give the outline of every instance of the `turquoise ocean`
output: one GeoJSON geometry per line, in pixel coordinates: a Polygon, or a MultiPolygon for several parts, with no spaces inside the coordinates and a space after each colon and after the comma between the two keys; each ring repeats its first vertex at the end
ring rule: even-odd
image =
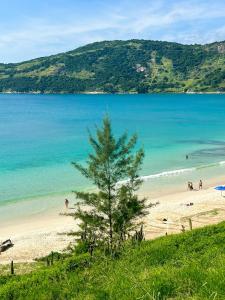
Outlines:
{"type": "MultiPolygon", "coordinates": [[[[28,199],[26,209],[31,212],[35,209],[35,199],[64,194],[76,189],[88,189],[92,186],[78,174],[71,165],[72,161],[84,162],[90,149],[87,142],[89,129],[94,132],[96,125],[100,125],[103,116],[107,113],[111,118],[115,135],[118,136],[126,130],[129,134],[137,133],[139,138],[139,146],[143,146],[145,150],[145,159],[141,174],[146,181],[145,186],[153,191],[156,186],[166,190],[176,185],[183,185],[186,180],[205,180],[225,174],[225,95],[168,94],[136,95],[8,95],[1,94],[0,99],[0,218],[4,213],[4,208],[10,205],[23,203],[28,199]],[[188,155],[189,159],[184,158],[188,155]]],[[[47,205],[43,199],[40,204],[46,208],[54,205],[54,196],[47,205]]]]}

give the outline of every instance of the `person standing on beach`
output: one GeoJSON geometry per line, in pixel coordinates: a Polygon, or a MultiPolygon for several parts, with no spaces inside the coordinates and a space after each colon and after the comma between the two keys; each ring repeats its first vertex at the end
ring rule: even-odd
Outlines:
{"type": "Polygon", "coordinates": [[[193,183],[192,182],[188,182],[188,190],[193,190],[194,188],[193,187],[193,183]]]}
{"type": "Polygon", "coordinates": [[[193,187],[193,183],[192,182],[188,182],[188,190],[193,190],[194,188],[193,187]]]}
{"type": "Polygon", "coordinates": [[[66,209],[68,209],[69,201],[68,199],[65,199],[65,203],[66,209]]]}
{"type": "Polygon", "coordinates": [[[188,190],[190,190],[190,182],[188,182],[188,190]]]}
{"type": "Polygon", "coordinates": [[[203,186],[202,180],[200,180],[199,183],[199,190],[201,190],[203,186]]]}

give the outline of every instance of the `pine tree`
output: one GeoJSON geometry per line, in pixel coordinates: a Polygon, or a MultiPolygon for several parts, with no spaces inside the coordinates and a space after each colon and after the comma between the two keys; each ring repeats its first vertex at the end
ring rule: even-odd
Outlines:
{"type": "Polygon", "coordinates": [[[145,199],[139,200],[135,194],[141,183],[138,175],[144,156],[144,151],[141,149],[134,151],[138,136],[134,135],[129,139],[126,133],[117,139],[113,136],[110,119],[106,116],[103,121],[103,127],[96,129],[96,138],[89,132],[89,141],[93,151],[89,154],[85,167],[74,161],[73,166],[78,170],[97,187],[96,192],[91,193],[83,192],[75,192],[79,201],[75,217],[80,220],[80,231],[77,233],[82,241],[87,243],[88,247],[92,247],[99,244],[107,244],[110,251],[112,251],[115,244],[119,240],[124,240],[129,231],[134,229],[137,217],[146,214],[146,208],[145,199]]]}

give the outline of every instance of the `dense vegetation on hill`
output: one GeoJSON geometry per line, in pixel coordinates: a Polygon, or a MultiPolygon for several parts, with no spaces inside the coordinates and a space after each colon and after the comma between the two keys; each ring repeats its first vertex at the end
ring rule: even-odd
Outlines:
{"type": "Polygon", "coordinates": [[[0,92],[7,92],[76,93],[88,92],[123,93],[179,92],[195,91],[196,92],[225,92],[225,42],[215,43],[204,45],[184,45],[176,43],[155,41],[139,40],[130,40],[128,41],[108,41],[93,43],[69,52],[15,64],[0,64],[0,92]]]}
{"type": "Polygon", "coordinates": [[[211,226],[177,235],[167,236],[151,241],[146,241],[139,244],[127,244],[118,257],[113,259],[104,255],[100,251],[95,252],[93,257],[87,254],[81,254],[75,253],[62,257],[51,266],[41,266],[35,271],[26,275],[0,276],[0,299],[24,299],[49,299],[122,299],[150,299],[154,300],[173,299],[190,299],[194,300],[225,299],[225,250],[224,246],[225,236],[225,222],[215,226],[211,226]]]}

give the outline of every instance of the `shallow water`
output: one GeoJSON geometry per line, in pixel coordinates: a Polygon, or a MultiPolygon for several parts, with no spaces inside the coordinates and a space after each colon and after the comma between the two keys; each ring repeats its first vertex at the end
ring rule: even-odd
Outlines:
{"type": "MultiPolygon", "coordinates": [[[[223,174],[225,170],[225,165],[220,162],[225,160],[225,95],[174,95],[167,94],[163,95],[0,95],[0,205],[18,202],[22,199],[65,193],[75,189],[89,188],[90,184],[83,179],[72,167],[71,161],[84,161],[89,150],[87,128],[94,130],[95,124],[99,125],[105,113],[109,114],[112,120],[115,134],[120,135],[125,129],[129,133],[137,133],[139,137],[139,145],[143,145],[146,153],[143,169],[141,175],[150,177],[146,178],[151,188],[158,187],[163,184],[165,186],[180,184],[181,178],[185,180],[203,178],[208,178],[223,174]],[[187,153],[190,159],[184,159],[187,153]]],[[[0,216],[4,212],[0,210],[0,216]]]]}

